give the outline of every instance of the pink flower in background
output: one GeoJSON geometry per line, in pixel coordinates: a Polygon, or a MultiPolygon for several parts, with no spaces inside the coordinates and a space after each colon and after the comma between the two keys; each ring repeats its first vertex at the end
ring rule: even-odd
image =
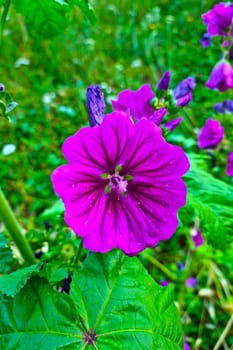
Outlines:
{"type": "Polygon", "coordinates": [[[233,33],[232,25],[233,13],[233,3],[228,4],[226,3],[221,2],[221,3],[215,5],[211,10],[206,13],[203,14],[202,17],[204,24],[208,26],[207,27],[208,33],[212,36],[218,35],[223,36],[227,36],[229,29],[231,29],[231,36],[233,33]]]}
{"type": "Polygon", "coordinates": [[[200,131],[199,135],[198,136],[198,144],[199,148],[203,149],[208,148],[215,148],[222,140],[224,136],[224,129],[219,121],[214,119],[208,118],[205,124],[200,131]]]}
{"type": "Polygon", "coordinates": [[[88,249],[99,252],[107,252],[114,248],[118,248],[129,255],[135,255],[147,247],[153,247],[161,241],[169,239],[174,233],[178,225],[177,210],[186,203],[186,187],[181,177],[189,170],[189,161],[181,148],[167,143],[161,135],[161,129],[149,120],[141,120],[135,125],[125,112],[113,112],[105,117],[102,124],[96,128],[86,127],[67,139],[63,146],[63,153],[68,163],[57,168],[52,175],[52,181],[55,191],[63,200],[65,207],[65,221],[73,230],[77,234],[83,238],[84,246],[88,249]]]}
{"type": "Polygon", "coordinates": [[[156,111],[151,105],[151,101],[154,96],[154,94],[149,84],[142,85],[142,87],[135,91],[127,89],[119,93],[117,100],[112,100],[112,104],[115,111],[124,111],[128,113],[134,120],[149,119],[153,121],[158,126],[167,112],[165,108],[160,108],[156,111]]]}
{"type": "Polygon", "coordinates": [[[233,151],[231,151],[230,153],[229,151],[227,164],[226,171],[227,175],[229,176],[233,176],[233,151]]]}
{"type": "Polygon", "coordinates": [[[206,86],[210,89],[217,89],[222,92],[233,88],[233,69],[231,65],[231,64],[224,60],[221,60],[221,61],[217,63],[213,69],[209,78],[207,82],[206,81],[206,86]]]}
{"type": "Polygon", "coordinates": [[[197,280],[196,278],[191,276],[192,277],[188,277],[185,282],[185,286],[189,288],[195,288],[197,285],[197,280]]]}

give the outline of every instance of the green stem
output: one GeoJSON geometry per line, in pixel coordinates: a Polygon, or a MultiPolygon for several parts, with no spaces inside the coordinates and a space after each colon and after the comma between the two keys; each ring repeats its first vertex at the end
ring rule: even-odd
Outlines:
{"type": "Polygon", "coordinates": [[[160,270],[171,280],[175,282],[176,281],[178,280],[177,276],[174,274],[169,270],[162,264],[156,259],[149,254],[144,252],[143,255],[143,257],[147,259],[149,261],[160,270]]]}
{"type": "Polygon", "coordinates": [[[79,264],[80,259],[83,248],[83,244],[81,240],[80,243],[76,256],[75,255],[73,265],[76,266],[79,264]]]}
{"type": "Polygon", "coordinates": [[[8,203],[0,187],[0,216],[2,219],[4,224],[9,232],[20,252],[25,261],[29,263],[29,264],[33,264],[36,263],[36,260],[29,244],[27,240],[21,231],[21,229],[15,217],[13,212],[8,203]]]}
{"type": "Polygon", "coordinates": [[[1,43],[3,38],[3,33],[4,27],[6,20],[9,9],[11,2],[11,0],[5,0],[5,2],[3,6],[3,12],[1,18],[1,28],[0,37],[1,43]]]}

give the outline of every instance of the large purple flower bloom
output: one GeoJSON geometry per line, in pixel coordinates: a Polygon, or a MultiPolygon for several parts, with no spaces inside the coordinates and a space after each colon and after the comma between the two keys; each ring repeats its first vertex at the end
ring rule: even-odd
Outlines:
{"type": "Polygon", "coordinates": [[[233,69],[231,65],[231,64],[224,60],[218,62],[213,69],[209,78],[207,82],[206,81],[206,86],[210,89],[217,89],[222,92],[227,90],[233,88],[233,69]]]}
{"type": "Polygon", "coordinates": [[[230,153],[229,151],[227,164],[226,171],[227,175],[229,176],[233,176],[233,151],[231,151],[230,153]]]}
{"type": "Polygon", "coordinates": [[[221,2],[221,3],[215,5],[211,10],[206,13],[205,12],[202,16],[203,21],[207,26],[208,33],[212,36],[219,35],[223,36],[227,36],[227,31],[231,28],[231,36],[233,33],[233,28],[230,26],[232,25],[233,13],[233,3],[229,4],[226,4],[221,2]]]}
{"type": "Polygon", "coordinates": [[[208,118],[205,124],[202,128],[198,136],[198,146],[203,149],[208,148],[213,148],[217,146],[222,140],[224,136],[224,129],[219,121],[214,119],[208,118]]]}
{"type": "Polygon", "coordinates": [[[63,146],[63,153],[68,163],[57,168],[52,175],[52,181],[55,191],[62,199],[65,205],[65,221],[79,236],[83,237],[84,246],[92,251],[105,252],[117,247],[129,255],[135,255],[147,247],[153,247],[161,240],[169,239],[174,233],[178,225],[177,214],[178,209],[186,203],[186,187],[181,177],[189,168],[189,161],[181,148],[167,143],[161,135],[161,129],[149,120],[141,120],[135,125],[125,112],[113,112],[105,117],[102,124],[97,128],[85,127],[67,139],[63,146]]]}
{"type": "Polygon", "coordinates": [[[153,121],[158,126],[167,112],[165,108],[160,108],[156,111],[151,105],[151,101],[154,96],[154,94],[149,84],[145,84],[137,90],[135,91],[127,89],[119,93],[117,100],[112,100],[112,104],[115,111],[125,111],[135,120],[140,120],[145,118],[153,121]]]}

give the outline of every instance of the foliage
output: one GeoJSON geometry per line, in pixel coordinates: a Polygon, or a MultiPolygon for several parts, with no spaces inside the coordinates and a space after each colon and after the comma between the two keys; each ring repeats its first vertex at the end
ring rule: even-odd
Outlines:
{"type": "MultiPolygon", "coordinates": [[[[170,350],[181,349],[183,340],[178,313],[172,302],[173,294],[170,288],[166,290],[156,284],[146,271],[137,258],[128,258],[118,251],[114,251],[107,255],[93,254],[88,257],[81,268],[75,272],[72,279],[70,296],[56,291],[44,280],[38,277],[32,277],[32,269],[35,273],[36,265],[21,271],[29,276],[28,272],[30,268],[31,277],[22,289],[17,288],[12,294],[0,287],[1,293],[0,329],[0,344],[2,348],[23,350],[31,349],[32,344],[39,344],[45,349],[57,348],[82,349],[86,348],[85,339],[94,334],[91,348],[100,349],[119,349],[119,346],[126,349],[135,343],[137,349],[153,349],[170,350]],[[7,297],[3,294],[12,295],[7,297]],[[17,315],[21,315],[20,320],[17,315]]],[[[15,278],[12,278],[12,286],[15,278]]]]}

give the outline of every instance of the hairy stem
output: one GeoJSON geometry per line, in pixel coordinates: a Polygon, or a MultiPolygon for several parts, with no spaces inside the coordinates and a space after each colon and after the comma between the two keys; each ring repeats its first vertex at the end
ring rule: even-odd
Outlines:
{"type": "Polygon", "coordinates": [[[29,244],[29,243],[23,234],[19,225],[15,217],[13,212],[8,203],[0,187],[0,216],[5,226],[9,232],[15,243],[25,261],[29,264],[33,264],[36,263],[36,260],[29,244]]]}
{"type": "Polygon", "coordinates": [[[174,274],[169,270],[162,264],[156,259],[149,254],[144,252],[143,255],[144,257],[160,270],[171,280],[173,281],[177,281],[178,280],[176,275],[174,274]]]}
{"type": "Polygon", "coordinates": [[[1,22],[0,37],[1,42],[2,42],[3,36],[4,27],[6,20],[9,9],[11,2],[11,0],[5,0],[5,2],[3,6],[3,10],[1,18],[1,22]]]}

